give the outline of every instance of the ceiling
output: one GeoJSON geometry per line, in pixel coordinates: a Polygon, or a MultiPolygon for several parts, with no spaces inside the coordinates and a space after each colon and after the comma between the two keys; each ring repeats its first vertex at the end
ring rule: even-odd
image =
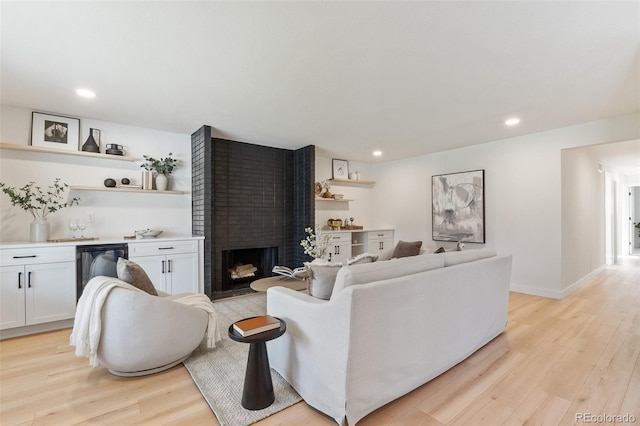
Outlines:
{"type": "Polygon", "coordinates": [[[387,161],[512,137],[640,111],[640,1],[405,2],[147,2],[60,2],[1,2],[1,104],[188,134],[208,123],[219,137],[290,149],[314,144],[327,156],[368,162],[387,161]],[[97,95],[93,100],[81,99],[73,92],[79,87],[93,89],[97,95]],[[519,126],[507,128],[503,120],[515,115],[523,119],[519,126]],[[371,157],[376,148],[384,152],[380,158],[371,157]]]}

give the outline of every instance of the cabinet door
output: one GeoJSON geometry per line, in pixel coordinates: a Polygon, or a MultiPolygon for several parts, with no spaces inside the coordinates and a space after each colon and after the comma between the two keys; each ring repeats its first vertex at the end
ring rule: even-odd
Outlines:
{"type": "Polygon", "coordinates": [[[76,300],[76,283],[75,262],[62,262],[58,263],[26,265],[25,269],[26,275],[26,307],[25,316],[27,325],[36,324],[73,318],[75,314],[76,300]]]}
{"type": "Polygon", "coordinates": [[[23,266],[5,266],[0,268],[0,329],[6,329],[25,325],[25,275],[23,266]]]}
{"type": "Polygon", "coordinates": [[[167,292],[172,294],[185,293],[198,293],[198,258],[197,253],[189,253],[185,254],[167,256],[167,292]]]}
{"type": "Polygon", "coordinates": [[[328,261],[338,263],[342,262],[345,263],[347,259],[351,258],[351,245],[350,241],[348,242],[333,243],[329,245],[329,254],[328,261]]]}
{"type": "Polygon", "coordinates": [[[155,287],[157,291],[170,292],[167,288],[166,279],[167,262],[165,256],[145,256],[141,257],[131,257],[129,260],[136,263],[142,267],[155,287]]]}
{"type": "Polygon", "coordinates": [[[385,238],[383,239],[378,239],[370,240],[368,244],[368,253],[373,254],[378,254],[384,251],[393,247],[393,239],[389,238],[385,238]]]}

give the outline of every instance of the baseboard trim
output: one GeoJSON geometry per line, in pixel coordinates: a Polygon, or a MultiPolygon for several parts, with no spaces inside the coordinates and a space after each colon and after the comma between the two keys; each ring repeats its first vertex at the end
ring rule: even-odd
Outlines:
{"type": "Polygon", "coordinates": [[[72,328],[74,323],[74,319],[70,319],[66,320],[63,320],[47,323],[33,325],[0,330],[0,340],[16,337],[39,333],[68,328],[72,328]]]}
{"type": "Polygon", "coordinates": [[[566,288],[562,292],[564,298],[568,296],[586,284],[597,275],[604,271],[606,269],[606,265],[602,265],[583,277],[566,288]]]}
{"type": "Polygon", "coordinates": [[[562,292],[553,290],[534,287],[522,285],[511,283],[510,287],[510,291],[537,296],[548,298],[561,300],[563,297],[562,292]]]}
{"type": "Polygon", "coordinates": [[[604,271],[606,268],[605,264],[600,266],[563,290],[554,290],[528,286],[511,283],[510,287],[510,291],[548,298],[563,300],[581,287],[586,284],[597,275],[604,271]]]}

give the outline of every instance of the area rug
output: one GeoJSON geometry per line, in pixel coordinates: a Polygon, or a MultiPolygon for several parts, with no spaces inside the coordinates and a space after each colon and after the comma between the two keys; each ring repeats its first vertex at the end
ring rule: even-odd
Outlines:
{"type": "Polygon", "coordinates": [[[275,397],[274,404],[262,410],[248,410],[242,407],[241,402],[249,345],[231,340],[227,332],[229,325],[243,318],[266,314],[266,293],[249,295],[213,301],[216,312],[222,339],[213,350],[200,346],[184,363],[192,378],[222,426],[245,426],[256,422],[303,400],[280,375],[272,369],[271,371],[275,397]]]}

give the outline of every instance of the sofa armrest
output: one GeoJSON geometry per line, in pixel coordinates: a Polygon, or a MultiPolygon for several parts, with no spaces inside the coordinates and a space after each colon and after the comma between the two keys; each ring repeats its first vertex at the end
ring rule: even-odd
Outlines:
{"type": "Polygon", "coordinates": [[[335,407],[344,407],[346,393],[347,369],[349,347],[351,291],[345,290],[336,300],[327,301],[318,299],[303,293],[282,287],[272,287],[267,290],[267,313],[285,320],[287,324],[287,332],[279,338],[268,342],[268,348],[271,365],[278,372],[296,389],[309,405],[333,417],[340,423],[345,411],[335,412],[335,407]]]}

